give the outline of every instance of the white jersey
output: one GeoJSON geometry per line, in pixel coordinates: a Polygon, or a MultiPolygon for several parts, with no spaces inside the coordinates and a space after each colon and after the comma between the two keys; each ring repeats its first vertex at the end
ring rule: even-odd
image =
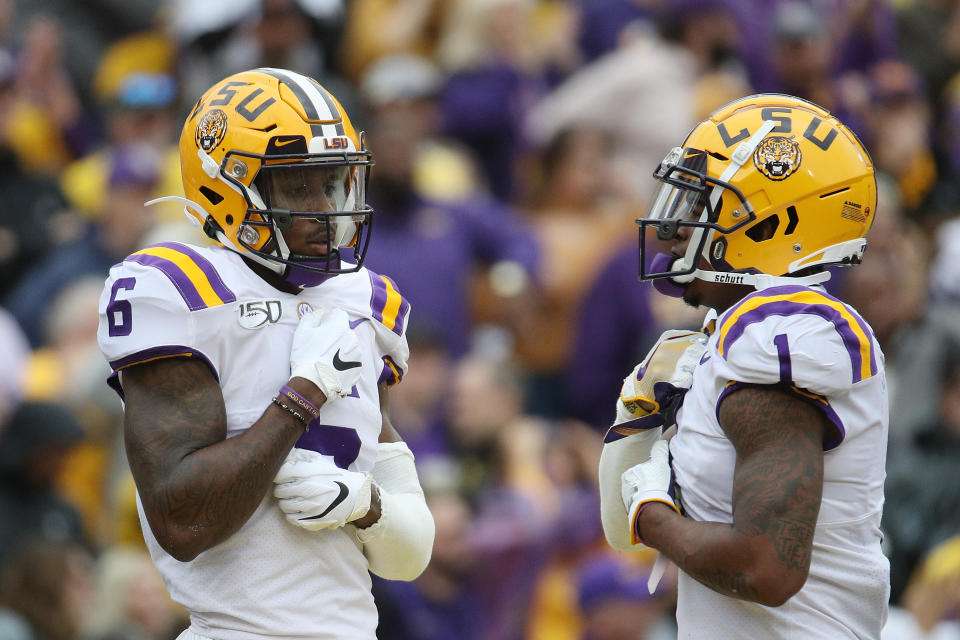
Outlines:
{"type": "MultiPolygon", "coordinates": [[[[257,420],[290,377],[289,355],[294,331],[302,314],[325,306],[345,309],[361,345],[364,374],[351,395],[321,408],[319,420],[323,427],[307,431],[296,445],[332,455],[339,467],[369,473],[376,459],[381,422],[377,383],[397,383],[407,367],[408,349],[404,332],[410,307],[390,279],[364,269],[335,277],[295,295],[276,290],[254,273],[237,254],[220,247],[203,248],[170,242],[139,251],[111,269],[100,303],[99,343],[112,368],[121,375],[124,367],[162,357],[190,357],[205,361],[220,383],[226,408],[228,437],[239,435],[257,420]]],[[[179,562],[160,548],[137,501],[146,543],[172,597],[188,609],[195,633],[217,640],[252,640],[256,638],[374,639],[377,620],[367,562],[350,527],[313,532],[288,524],[270,491],[252,516],[233,536],[189,562],[179,562]]],[[[112,384],[123,395],[115,375],[112,384]]]]}
{"type": "Polygon", "coordinates": [[[678,432],[671,442],[672,463],[686,515],[698,521],[733,523],[732,492],[736,452],[718,422],[717,411],[723,398],[742,384],[770,384],[789,389],[821,410],[835,428],[824,443],[824,471],[822,500],[814,536],[810,572],[804,587],[781,607],[773,608],[721,595],[681,571],[677,615],[680,638],[743,639],[878,639],[886,617],[889,588],[889,563],[881,551],[881,519],[888,425],[888,408],[883,355],[871,329],[854,310],[816,287],[780,286],[751,293],[719,317],[678,416],[678,432]]]}

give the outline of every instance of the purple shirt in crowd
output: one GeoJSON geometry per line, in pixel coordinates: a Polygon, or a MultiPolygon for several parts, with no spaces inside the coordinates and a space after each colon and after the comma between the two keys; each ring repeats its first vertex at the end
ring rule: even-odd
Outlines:
{"type": "Polygon", "coordinates": [[[396,282],[400,293],[412,304],[411,329],[418,328],[437,333],[442,337],[452,358],[461,355],[467,350],[470,325],[469,308],[469,278],[476,265],[510,261],[519,262],[532,276],[536,274],[539,252],[532,233],[516,213],[490,198],[474,197],[456,202],[432,202],[416,198],[404,211],[388,211],[373,203],[375,212],[370,246],[365,264],[376,272],[386,274],[396,282]]]}

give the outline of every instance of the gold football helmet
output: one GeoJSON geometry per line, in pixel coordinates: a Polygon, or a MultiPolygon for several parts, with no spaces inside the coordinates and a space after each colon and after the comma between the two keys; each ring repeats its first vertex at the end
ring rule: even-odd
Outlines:
{"type": "Polygon", "coordinates": [[[215,84],[198,101],[185,121],[179,143],[186,212],[215,240],[273,270],[292,283],[301,286],[316,284],[329,274],[355,271],[361,267],[367,250],[372,211],[365,201],[366,184],[372,159],[339,102],[315,80],[289,70],[263,68],[237,73],[215,84]],[[319,256],[292,254],[281,232],[291,227],[296,218],[311,218],[326,224],[326,251],[319,256]],[[352,248],[353,264],[342,260],[342,250],[352,248]]]}
{"type": "Polygon", "coordinates": [[[653,175],[661,183],[647,217],[636,220],[640,228],[640,279],[670,278],[675,283],[685,284],[697,278],[709,281],[752,285],[758,288],[779,284],[812,284],[830,279],[825,266],[858,264],[866,247],[865,237],[876,215],[876,182],[871,157],[852,131],[825,110],[812,103],[788,95],[762,94],[739,99],[721,108],[695,127],[681,146],[671,150],[653,175]],[[653,227],[660,241],[674,240],[680,227],[691,227],[690,241],[684,256],[660,254],[651,259],[647,247],[647,227],[653,227]]]}

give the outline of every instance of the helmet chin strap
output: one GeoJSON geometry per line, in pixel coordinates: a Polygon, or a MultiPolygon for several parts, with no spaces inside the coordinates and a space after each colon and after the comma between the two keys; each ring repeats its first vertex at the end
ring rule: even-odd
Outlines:
{"type": "Polygon", "coordinates": [[[831,278],[831,272],[825,271],[800,277],[776,276],[761,273],[757,274],[708,271],[697,269],[690,276],[708,282],[751,285],[758,290],[776,286],[795,285],[807,286],[820,284],[827,281],[831,278]]]}
{"type": "MultiPolygon", "coordinates": [[[[696,269],[692,272],[668,278],[674,285],[685,286],[697,278],[707,282],[744,285],[752,286],[758,290],[776,286],[796,285],[805,286],[817,285],[827,281],[832,277],[830,271],[825,271],[805,276],[776,276],[759,273],[720,272],[700,269],[696,269]]],[[[682,259],[675,259],[671,265],[671,270],[676,271],[687,270],[682,259]]],[[[679,290],[674,293],[661,292],[678,297],[683,290],[679,290]]]]}

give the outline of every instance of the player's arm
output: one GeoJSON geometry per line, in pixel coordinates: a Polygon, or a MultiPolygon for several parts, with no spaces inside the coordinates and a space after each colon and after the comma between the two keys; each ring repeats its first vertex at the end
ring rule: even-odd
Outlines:
{"type": "MultiPolygon", "coordinates": [[[[128,459],[150,527],[161,546],[176,559],[186,562],[228,538],[246,522],[272,485],[273,478],[285,457],[304,430],[304,424],[291,413],[274,404],[269,404],[260,419],[241,435],[228,439],[225,405],[219,385],[209,367],[200,360],[171,358],[151,361],[128,367],[122,371],[125,406],[124,432],[128,459]]],[[[322,405],[324,398],[313,384],[301,378],[294,378],[287,384],[303,396],[322,405]]]]}
{"type": "Polygon", "coordinates": [[[649,503],[636,520],[638,532],[645,543],[660,550],[688,574],[712,589],[722,594],[771,606],[780,606],[803,587],[808,575],[814,531],[821,501],[823,477],[823,440],[828,428],[826,417],[817,409],[787,392],[771,386],[748,386],[729,395],[719,407],[720,424],[737,451],[733,491],[733,525],[699,522],[681,517],[664,503],[649,503]]]}
{"type": "Polygon", "coordinates": [[[374,484],[371,513],[377,504],[376,521],[368,524],[363,520],[356,521],[358,539],[363,545],[371,572],[383,578],[395,580],[413,580],[421,574],[430,560],[435,532],[433,517],[426,504],[415,466],[413,454],[402,440],[390,421],[387,385],[380,385],[379,389],[382,423],[377,460],[372,472],[374,484]]]}
{"type": "Polygon", "coordinates": [[[678,330],[670,330],[664,332],[641,363],[624,380],[616,406],[616,420],[605,436],[598,471],[602,528],[609,545],[619,551],[637,550],[637,542],[631,534],[627,511],[621,497],[621,477],[626,470],[650,457],[651,448],[660,438],[664,425],[668,428],[674,424],[675,416],[687,389],[691,386],[694,370],[705,347],[707,337],[702,333],[678,330]]]}
{"type": "Polygon", "coordinates": [[[199,360],[173,359],[150,360],[124,368],[121,374],[125,397],[125,435],[128,458],[149,525],[161,546],[177,560],[188,561],[229,537],[245,523],[268,491],[284,460],[310,420],[324,404],[346,396],[360,377],[360,366],[336,367],[337,360],[360,361],[359,346],[343,310],[322,309],[303,316],[295,331],[290,355],[291,377],[284,389],[277,390],[287,408],[269,402],[260,418],[239,436],[227,439],[226,409],[219,384],[209,367],[199,360]]]}

